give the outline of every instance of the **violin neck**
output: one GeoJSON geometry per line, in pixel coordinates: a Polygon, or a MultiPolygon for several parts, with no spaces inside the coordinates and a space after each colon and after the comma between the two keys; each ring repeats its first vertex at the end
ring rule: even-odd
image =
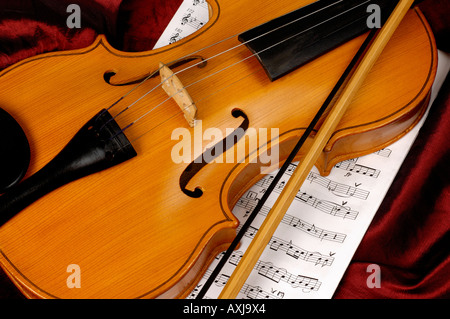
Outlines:
{"type": "Polygon", "coordinates": [[[269,78],[273,81],[294,70],[310,61],[369,30],[368,19],[371,14],[368,10],[368,6],[372,4],[378,5],[380,9],[380,20],[381,26],[391,13],[398,1],[388,0],[363,1],[359,0],[322,0],[316,2],[242,33],[239,38],[259,59],[269,78]]]}

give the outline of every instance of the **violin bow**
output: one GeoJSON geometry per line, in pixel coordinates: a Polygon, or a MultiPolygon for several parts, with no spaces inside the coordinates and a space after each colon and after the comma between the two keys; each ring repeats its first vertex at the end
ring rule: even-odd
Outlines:
{"type": "Polygon", "coordinates": [[[413,4],[414,0],[400,0],[386,22],[373,38],[369,46],[365,51],[359,62],[349,76],[339,94],[334,100],[334,104],[325,120],[318,131],[310,148],[290,178],[247,249],[219,296],[220,299],[235,299],[274,233],[301,186],[323,150],[348,107],[383,50],[404,17],[413,4]]]}

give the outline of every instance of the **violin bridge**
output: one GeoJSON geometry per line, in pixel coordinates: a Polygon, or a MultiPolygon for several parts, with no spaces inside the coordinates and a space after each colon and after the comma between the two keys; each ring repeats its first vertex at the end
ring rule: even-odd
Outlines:
{"type": "Polygon", "coordinates": [[[184,116],[188,123],[190,127],[194,127],[196,123],[197,108],[194,102],[189,94],[180,80],[168,66],[160,62],[160,72],[162,87],[165,91],[179,106],[183,112],[184,116]]]}

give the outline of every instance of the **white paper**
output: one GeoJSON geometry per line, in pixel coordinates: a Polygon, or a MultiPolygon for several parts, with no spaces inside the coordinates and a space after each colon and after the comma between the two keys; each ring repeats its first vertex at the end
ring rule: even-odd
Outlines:
{"type": "MultiPolygon", "coordinates": [[[[239,299],[327,299],[332,297],[354,254],[387,192],[426,118],[424,117],[417,126],[401,139],[388,147],[373,154],[342,162],[335,166],[329,176],[325,177],[320,176],[316,168],[312,169],[264,252],[238,295],[239,299]]],[[[254,221],[241,242],[240,248],[232,255],[204,298],[217,298],[233,271],[237,262],[249,244],[292,172],[288,170],[267,202],[254,221]]],[[[236,204],[233,213],[243,224],[248,215],[256,205],[256,200],[261,197],[276,171],[256,183],[236,204]]],[[[450,56],[439,51],[439,64],[438,73],[433,87],[431,104],[434,100],[450,68],[450,56]]],[[[194,298],[208,278],[221,256],[219,255],[188,298],[194,298]]]]}
{"type": "Polygon", "coordinates": [[[209,9],[206,0],[184,0],[173,17],[155,45],[154,49],[162,47],[176,42],[198,30],[208,22],[209,18],[209,9]]]}

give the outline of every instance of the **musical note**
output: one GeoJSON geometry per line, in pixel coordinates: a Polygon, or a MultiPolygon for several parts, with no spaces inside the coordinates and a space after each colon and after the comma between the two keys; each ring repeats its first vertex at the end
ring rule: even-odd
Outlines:
{"type": "Polygon", "coordinates": [[[385,148],[381,150],[374,153],[374,154],[385,157],[389,157],[391,155],[392,151],[392,150],[388,148],[385,148]]]}
{"type": "Polygon", "coordinates": [[[296,165],[292,163],[288,166],[288,169],[286,171],[286,175],[291,176],[295,169],[296,169],[297,165],[296,165]]]}
{"type": "MultiPolygon", "coordinates": [[[[259,260],[256,264],[254,268],[258,274],[278,284],[281,281],[285,282],[289,284],[294,288],[303,288],[312,291],[316,291],[321,287],[321,282],[316,278],[300,275],[295,275],[289,272],[285,269],[274,266],[272,263],[259,260]]],[[[229,263],[236,265],[238,264],[244,253],[240,251],[236,251],[229,259],[229,263]]]]}
{"type": "Polygon", "coordinates": [[[320,287],[321,283],[318,279],[300,275],[295,275],[290,273],[285,269],[279,268],[268,262],[259,261],[255,267],[259,274],[277,283],[281,281],[280,280],[290,284],[294,288],[302,288],[314,291],[317,291],[320,287]]]}
{"type": "Polygon", "coordinates": [[[264,177],[254,184],[257,186],[262,187],[260,188],[265,188],[269,187],[269,186],[272,182],[274,178],[274,176],[272,175],[268,175],[264,177]]]}
{"type": "MultiPolygon", "coordinates": [[[[286,255],[296,259],[301,260],[312,263],[317,266],[318,265],[323,266],[331,266],[334,260],[333,256],[328,257],[318,252],[311,252],[304,249],[298,246],[293,244],[292,241],[287,241],[277,237],[273,236],[269,242],[268,246],[271,250],[276,251],[283,251],[286,255]]],[[[252,239],[255,235],[258,230],[254,227],[249,227],[249,229],[245,232],[245,236],[252,239]]]]}
{"type": "Polygon", "coordinates": [[[196,0],[192,1],[183,1],[179,8],[158,40],[153,48],[156,49],[177,42],[195,32],[208,23],[209,19],[209,7],[206,0],[196,0]]]}
{"type": "Polygon", "coordinates": [[[259,286],[253,286],[246,284],[245,283],[242,290],[241,288],[241,293],[243,294],[250,299],[280,299],[280,298],[272,294],[265,291],[259,286]]]}
{"type": "MultiPolygon", "coordinates": [[[[313,196],[308,194],[305,192],[299,191],[296,196],[295,199],[299,201],[323,212],[337,217],[341,217],[345,219],[350,219],[354,220],[358,216],[358,212],[350,209],[348,206],[340,205],[336,203],[325,200],[321,200],[313,196]]],[[[278,186],[274,191],[276,192],[280,192],[282,187],[281,188],[281,184],[279,188],[278,186]]]]}
{"type": "MultiPolygon", "coordinates": [[[[260,286],[253,286],[245,283],[239,292],[244,295],[249,299],[280,299],[280,297],[274,295],[268,292],[263,290],[260,286]]],[[[220,274],[213,283],[219,287],[224,287],[229,280],[230,276],[225,274],[220,274]]],[[[198,293],[202,287],[202,284],[198,284],[193,290],[187,298],[188,299],[195,299],[198,293]]],[[[212,272],[211,270],[207,270],[203,278],[205,281],[209,278],[212,272]]]]}
{"type": "Polygon", "coordinates": [[[355,220],[358,215],[358,212],[350,209],[350,207],[342,205],[332,202],[324,200],[320,200],[304,192],[300,195],[296,195],[296,199],[317,209],[321,211],[330,215],[342,218],[347,219],[355,220]],[[307,200],[304,200],[306,196],[307,200]]]}
{"type": "MultiPolygon", "coordinates": [[[[335,232],[319,228],[312,224],[310,224],[292,215],[286,214],[282,219],[281,223],[288,225],[294,228],[302,231],[308,234],[321,240],[325,240],[337,242],[341,243],[345,241],[346,235],[344,234],[335,232]]],[[[237,202],[236,206],[245,208],[252,211],[256,204],[255,200],[244,199],[242,198],[237,202]]],[[[269,211],[270,211],[270,207],[264,205],[261,209],[259,213],[261,215],[266,216],[269,211]]]]}
{"type": "Polygon", "coordinates": [[[193,12],[189,12],[182,17],[181,21],[181,25],[183,26],[187,25],[196,30],[200,29],[205,23],[205,22],[198,19],[194,16],[192,16],[193,12]]]}
{"type": "Polygon", "coordinates": [[[353,197],[364,200],[368,200],[367,199],[370,193],[369,191],[350,186],[346,185],[342,183],[338,183],[333,181],[328,178],[323,177],[316,173],[310,172],[306,179],[312,183],[316,183],[322,186],[327,189],[335,195],[341,197],[353,197]]]}
{"type": "Polygon", "coordinates": [[[205,9],[209,8],[208,7],[207,1],[205,0],[193,0],[193,6],[200,6],[204,8],[205,9]]]}
{"type": "Polygon", "coordinates": [[[169,43],[172,44],[180,40],[181,38],[180,33],[178,32],[176,32],[172,34],[169,39],[169,43]]]}
{"type": "Polygon", "coordinates": [[[335,165],[335,168],[337,168],[363,175],[368,176],[375,178],[379,177],[380,171],[379,169],[375,169],[367,166],[357,164],[353,161],[344,161],[335,165]]]}

